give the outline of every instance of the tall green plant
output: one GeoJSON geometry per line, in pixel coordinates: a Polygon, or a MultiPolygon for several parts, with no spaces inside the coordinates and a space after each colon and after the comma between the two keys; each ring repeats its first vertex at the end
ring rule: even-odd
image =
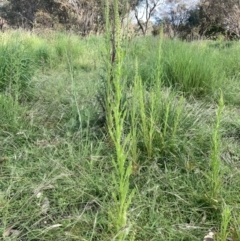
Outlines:
{"type": "MultiPolygon", "coordinates": [[[[161,66],[157,67],[155,73],[156,79],[152,86],[149,88],[144,84],[138,72],[138,61],[136,61],[135,74],[131,96],[131,110],[135,109],[139,110],[137,114],[134,112],[135,118],[131,117],[134,121],[138,131],[136,136],[137,140],[137,146],[142,150],[142,154],[146,155],[148,160],[149,160],[160,151],[161,156],[170,155],[174,152],[175,147],[179,145],[179,141],[182,141],[183,133],[179,139],[179,129],[182,128],[183,108],[183,97],[178,97],[167,90],[168,89],[162,90],[161,75],[161,66]]],[[[135,147],[134,153],[137,153],[137,147],[135,147]]],[[[161,53],[159,50],[159,60],[161,57],[161,53]]],[[[131,115],[133,111],[129,114],[131,115]]]]}
{"type": "Polygon", "coordinates": [[[125,122],[127,114],[125,94],[124,93],[125,87],[124,74],[122,68],[124,53],[121,45],[122,41],[120,33],[120,21],[118,13],[118,4],[117,0],[114,0],[113,4],[114,10],[114,25],[110,27],[109,16],[109,2],[106,0],[106,28],[107,30],[106,37],[108,65],[107,64],[106,95],[106,100],[107,122],[108,132],[111,139],[114,144],[115,152],[115,156],[112,157],[112,163],[114,167],[114,171],[112,175],[113,185],[114,183],[114,189],[112,194],[114,203],[113,207],[110,208],[109,213],[110,221],[113,225],[115,232],[114,240],[124,240],[128,234],[129,228],[127,213],[133,195],[133,191],[130,191],[130,186],[129,181],[132,170],[132,166],[131,162],[128,162],[128,154],[130,149],[131,143],[130,133],[125,133],[125,122]],[[108,54],[111,50],[111,57],[110,60],[108,54]],[[111,40],[110,38],[111,33],[113,38],[111,40]]]}
{"type": "Polygon", "coordinates": [[[216,117],[216,121],[212,135],[212,142],[210,158],[210,172],[208,176],[210,186],[210,190],[209,197],[212,201],[216,201],[220,198],[219,197],[222,187],[222,174],[223,176],[220,155],[221,142],[220,127],[221,116],[223,111],[224,105],[222,90],[220,94],[219,104],[216,117]]]}
{"type": "Polygon", "coordinates": [[[222,209],[222,218],[221,222],[220,231],[218,235],[217,236],[217,240],[219,241],[223,241],[228,240],[228,238],[230,233],[228,229],[229,227],[229,225],[231,221],[231,208],[225,204],[224,205],[222,209]]]}
{"type": "Polygon", "coordinates": [[[151,158],[153,154],[153,142],[155,130],[154,126],[155,122],[154,115],[154,109],[155,99],[156,97],[154,92],[151,92],[149,98],[149,106],[145,103],[147,102],[145,98],[144,89],[141,78],[136,76],[135,80],[134,97],[139,103],[139,117],[140,115],[139,123],[139,127],[144,145],[146,149],[148,158],[151,158]]]}

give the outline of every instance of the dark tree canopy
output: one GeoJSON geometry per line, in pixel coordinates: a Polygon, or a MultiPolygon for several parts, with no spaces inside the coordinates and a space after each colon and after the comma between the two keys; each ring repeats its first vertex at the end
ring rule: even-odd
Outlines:
{"type": "MultiPolygon", "coordinates": [[[[48,27],[71,29],[79,32],[83,35],[87,35],[91,32],[95,32],[100,31],[104,28],[104,16],[105,0],[9,0],[8,3],[4,7],[5,18],[7,19],[10,25],[18,27],[28,28],[32,29],[32,28],[37,26],[48,27]]],[[[119,13],[121,17],[125,16],[129,11],[137,6],[140,0],[119,0],[119,13]]],[[[110,0],[110,4],[113,2],[110,0]]]]}
{"type": "Polygon", "coordinates": [[[187,25],[190,29],[195,28],[198,32],[200,36],[212,37],[214,38],[220,34],[224,36],[229,39],[240,38],[240,1],[236,0],[201,0],[198,5],[196,9],[190,12],[187,25]]]}
{"type": "Polygon", "coordinates": [[[165,0],[169,7],[161,9],[158,14],[160,22],[164,24],[164,29],[168,36],[175,37],[186,38],[191,35],[193,39],[198,38],[206,38],[215,39],[219,36],[224,36],[225,39],[240,39],[240,0],[200,0],[196,1],[184,0],[165,0]]]}

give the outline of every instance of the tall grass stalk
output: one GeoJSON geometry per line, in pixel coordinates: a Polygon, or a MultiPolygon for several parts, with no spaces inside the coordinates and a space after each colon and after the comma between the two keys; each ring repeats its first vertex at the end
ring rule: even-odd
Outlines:
{"type": "Polygon", "coordinates": [[[149,113],[147,112],[148,108],[146,107],[145,100],[144,88],[142,83],[141,78],[137,77],[135,81],[136,88],[135,93],[136,91],[136,95],[135,98],[138,99],[139,103],[140,119],[140,127],[141,133],[143,140],[144,145],[147,151],[147,154],[148,158],[151,158],[153,153],[153,148],[154,128],[154,111],[155,97],[154,92],[148,93],[150,94],[149,101],[150,102],[149,113]]]}
{"type": "Polygon", "coordinates": [[[132,108],[138,108],[138,114],[135,118],[137,123],[138,129],[138,142],[146,151],[147,158],[151,159],[154,155],[157,148],[162,154],[166,154],[174,148],[176,144],[179,139],[177,131],[178,131],[182,114],[183,104],[183,97],[178,98],[175,96],[165,96],[161,88],[161,75],[159,70],[155,70],[159,73],[159,78],[148,91],[143,83],[141,78],[138,74],[138,65],[136,61],[134,84],[132,96],[133,102],[132,108]]]}
{"type": "Polygon", "coordinates": [[[228,240],[229,236],[228,238],[230,231],[229,233],[228,227],[229,229],[229,224],[231,220],[231,211],[230,207],[224,204],[222,211],[222,217],[220,231],[219,235],[217,236],[217,240],[219,241],[223,241],[228,240]]]}
{"type": "Polygon", "coordinates": [[[139,102],[140,118],[139,124],[144,145],[146,149],[148,158],[152,157],[154,149],[154,141],[156,130],[155,131],[156,120],[158,115],[156,106],[158,103],[161,94],[162,80],[162,42],[163,38],[162,27],[161,28],[158,43],[157,49],[158,55],[157,53],[156,63],[154,63],[153,73],[154,79],[151,86],[150,90],[146,93],[146,89],[144,85],[140,75],[138,73],[138,62],[136,61],[135,73],[134,86],[135,91],[134,97],[139,102]]]}
{"type": "Polygon", "coordinates": [[[155,73],[156,77],[155,78],[156,84],[159,89],[159,91],[162,83],[162,71],[163,73],[162,64],[162,51],[163,35],[163,26],[160,26],[160,30],[159,39],[158,48],[157,65],[155,69],[155,73]]]}
{"type": "Polygon", "coordinates": [[[179,126],[180,118],[182,113],[183,103],[184,100],[183,96],[181,96],[179,102],[179,103],[176,108],[176,115],[174,119],[173,128],[171,135],[171,139],[173,146],[175,143],[176,138],[177,140],[177,131],[179,126]]]}
{"type": "Polygon", "coordinates": [[[138,75],[138,63],[136,59],[135,75],[134,80],[134,86],[132,90],[132,104],[133,105],[129,106],[130,112],[129,110],[131,125],[131,147],[129,155],[130,156],[133,163],[133,172],[137,170],[134,170],[137,168],[139,163],[137,163],[139,154],[138,151],[138,139],[137,126],[138,124],[136,120],[137,120],[137,116],[138,104],[135,102],[138,101],[136,98],[134,98],[138,93],[138,89],[136,88],[136,84],[138,81],[139,76],[138,75]]]}
{"type": "MultiPolygon", "coordinates": [[[[118,4],[117,0],[114,0],[113,4],[114,6],[114,24],[112,32],[114,38],[110,40],[110,28],[109,19],[107,19],[107,25],[106,23],[108,44],[107,49],[109,49],[109,45],[112,46],[112,58],[108,61],[112,61],[108,65],[108,72],[106,88],[107,124],[109,136],[114,144],[116,154],[112,159],[112,163],[114,167],[114,171],[112,175],[113,185],[114,183],[114,189],[112,194],[114,203],[109,212],[110,221],[113,225],[115,232],[114,240],[124,240],[128,234],[129,230],[129,225],[127,219],[127,212],[133,195],[133,191],[130,191],[129,182],[130,176],[132,172],[132,165],[131,161],[128,161],[128,154],[130,150],[131,142],[130,133],[125,133],[125,122],[127,114],[126,106],[127,105],[124,93],[125,88],[124,74],[122,68],[124,53],[121,46],[122,40],[120,33],[120,22],[118,12],[118,4]]],[[[106,17],[109,18],[109,1],[106,1],[106,17]]]]}
{"type": "Polygon", "coordinates": [[[224,105],[222,90],[220,94],[219,104],[216,117],[216,121],[214,129],[212,135],[212,141],[210,161],[211,170],[210,171],[210,197],[212,201],[217,201],[222,187],[222,171],[220,155],[221,140],[219,139],[221,138],[220,133],[220,123],[224,105]]]}
{"type": "Polygon", "coordinates": [[[19,118],[20,108],[18,102],[10,95],[5,95],[0,93],[0,114],[1,112],[0,119],[0,129],[3,131],[9,131],[10,129],[17,130],[19,127],[19,118]]]}
{"type": "Polygon", "coordinates": [[[81,115],[79,107],[77,100],[77,96],[75,82],[73,66],[73,64],[71,60],[72,59],[70,55],[69,57],[67,53],[66,56],[68,65],[69,75],[70,73],[71,85],[71,89],[73,96],[73,106],[75,106],[77,111],[77,115],[76,120],[79,124],[79,128],[83,127],[82,126],[81,115]]]}
{"type": "Polygon", "coordinates": [[[0,92],[4,92],[13,96],[17,100],[24,92],[25,94],[28,86],[29,86],[30,80],[33,74],[33,65],[31,59],[27,56],[27,52],[25,46],[21,43],[13,42],[9,42],[11,43],[2,44],[0,47],[0,92]]]}
{"type": "Polygon", "coordinates": [[[233,216],[232,218],[233,226],[231,231],[233,239],[233,241],[236,241],[240,239],[240,218],[239,213],[234,213],[233,211],[232,216],[233,216]]]}

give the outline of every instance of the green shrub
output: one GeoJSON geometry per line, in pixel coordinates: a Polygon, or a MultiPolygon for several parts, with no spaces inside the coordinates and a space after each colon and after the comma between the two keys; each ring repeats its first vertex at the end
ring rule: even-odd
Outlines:
{"type": "Polygon", "coordinates": [[[238,43],[234,43],[236,44],[232,44],[232,47],[227,49],[219,50],[219,56],[218,61],[219,59],[219,65],[221,65],[221,68],[226,72],[226,76],[229,78],[237,76],[239,76],[240,70],[240,57],[239,52],[240,48],[238,43]]]}
{"type": "Polygon", "coordinates": [[[174,88],[188,95],[192,95],[196,97],[204,96],[213,94],[216,89],[220,87],[225,76],[225,70],[219,62],[218,57],[219,57],[218,50],[208,48],[207,45],[200,43],[187,43],[176,40],[163,40],[161,58],[159,62],[158,43],[158,38],[147,38],[145,39],[136,39],[131,44],[125,60],[125,71],[128,72],[128,79],[131,84],[132,80],[132,76],[134,76],[134,62],[136,58],[138,58],[139,64],[139,74],[145,86],[152,86],[156,78],[156,69],[160,67],[161,69],[161,76],[162,82],[165,86],[174,88]]]}
{"type": "Polygon", "coordinates": [[[213,93],[216,89],[216,88],[221,86],[224,76],[224,72],[219,67],[215,58],[214,52],[210,53],[207,48],[203,48],[194,44],[191,44],[178,41],[165,42],[163,49],[163,69],[164,83],[169,86],[172,86],[185,93],[189,95],[193,95],[198,97],[213,93]]]}
{"type": "Polygon", "coordinates": [[[36,47],[35,54],[34,52],[37,61],[39,62],[37,63],[42,63],[40,64],[47,63],[49,61],[51,54],[50,50],[47,44],[45,42],[44,44],[40,45],[42,46],[36,47]]]}
{"type": "Polygon", "coordinates": [[[7,96],[3,94],[0,94],[0,130],[3,130],[8,131],[11,129],[16,129],[18,125],[18,114],[20,109],[18,103],[9,95],[7,96]]]}

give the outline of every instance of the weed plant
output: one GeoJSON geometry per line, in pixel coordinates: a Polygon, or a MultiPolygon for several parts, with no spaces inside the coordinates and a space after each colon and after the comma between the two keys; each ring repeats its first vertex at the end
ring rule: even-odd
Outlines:
{"type": "Polygon", "coordinates": [[[221,144],[220,140],[221,138],[219,133],[221,117],[223,110],[224,105],[222,93],[219,101],[219,105],[217,114],[216,118],[216,122],[212,136],[211,158],[210,164],[211,168],[210,175],[210,199],[211,199],[218,202],[219,197],[222,187],[222,175],[223,177],[222,170],[223,169],[222,164],[220,158],[221,147],[220,144],[221,144]]]}
{"type": "MultiPolygon", "coordinates": [[[[122,41],[120,25],[120,20],[118,10],[118,2],[115,0],[113,4],[114,10],[114,25],[110,25],[109,12],[109,2],[107,2],[106,15],[106,27],[107,31],[106,36],[106,49],[111,51],[111,55],[109,59],[108,50],[106,56],[108,67],[107,72],[108,74],[106,82],[106,91],[105,101],[107,120],[107,124],[108,132],[115,149],[115,156],[112,157],[112,162],[114,169],[112,176],[112,179],[114,188],[112,194],[114,205],[109,208],[109,221],[112,225],[111,230],[112,228],[115,232],[114,236],[112,240],[126,240],[130,230],[130,224],[128,220],[128,212],[134,192],[130,190],[130,176],[132,172],[132,165],[131,161],[128,161],[128,156],[131,146],[131,133],[125,133],[125,123],[127,112],[126,106],[127,104],[124,92],[126,83],[124,80],[125,76],[122,67],[122,65],[124,54],[122,47],[122,41]],[[111,31],[113,32],[114,39],[110,39],[111,31]]],[[[136,134],[136,126],[133,125],[131,131],[136,134]]]]}
{"type": "Polygon", "coordinates": [[[221,223],[219,236],[218,234],[217,239],[218,240],[222,241],[223,240],[227,240],[229,238],[230,232],[229,226],[231,221],[231,210],[228,206],[224,205],[222,209],[222,218],[221,223]]]}

